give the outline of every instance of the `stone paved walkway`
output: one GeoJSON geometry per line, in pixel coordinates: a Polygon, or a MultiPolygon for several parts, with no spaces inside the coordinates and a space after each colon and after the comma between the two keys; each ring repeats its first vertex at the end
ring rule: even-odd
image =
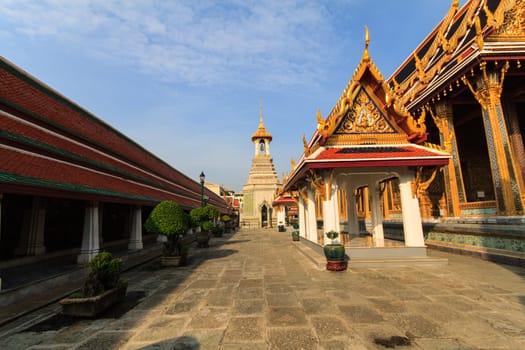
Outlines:
{"type": "Polygon", "coordinates": [[[388,346],[398,349],[525,349],[525,269],[496,264],[468,257],[432,251],[431,255],[449,258],[449,266],[352,268],[344,272],[330,272],[316,269],[311,262],[294,247],[289,234],[269,230],[257,231],[251,230],[212,239],[210,248],[193,250],[190,267],[157,269],[150,265],[125,274],[130,283],[126,301],[99,319],[70,319],[56,314],[60,308],[55,304],[0,328],[0,349],[251,349],[384,349],[388,346]]]}

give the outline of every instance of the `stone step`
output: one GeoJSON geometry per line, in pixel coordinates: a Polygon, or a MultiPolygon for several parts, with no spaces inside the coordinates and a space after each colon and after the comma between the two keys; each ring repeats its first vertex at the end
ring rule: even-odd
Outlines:
{"type": "Polygon", "coordinates": [[[425,257],[417,257],[415,258],[399,258],[377,259],[368,259],[364,258],[350,259],[349,262],[349,268],[356,267],[378,267],[401,266],[425,266],[448,265],[448,259],[441,258],[425,257]]]}

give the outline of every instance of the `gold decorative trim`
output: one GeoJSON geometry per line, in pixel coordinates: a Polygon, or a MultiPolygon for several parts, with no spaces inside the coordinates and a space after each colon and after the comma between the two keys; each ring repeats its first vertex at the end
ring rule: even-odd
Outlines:
{"type": "Polygon", "coordinates": [[[486,66],[487,62],[480,62],[480,69],[482,73],[482,77],[480,81],[481,85],[478,89],[474,89],[466,76],[463,76],[462,79],[463,83],[467,86],[475,98],[482,107],[484,109],[488,109],[491,104],[492,99],[499,99],[502,91],[505,74],[509,67],[509,63],[507,60],[501,69],[499,79],[496,73],[492,73],[488,74],[486,70],[486,66]]]}

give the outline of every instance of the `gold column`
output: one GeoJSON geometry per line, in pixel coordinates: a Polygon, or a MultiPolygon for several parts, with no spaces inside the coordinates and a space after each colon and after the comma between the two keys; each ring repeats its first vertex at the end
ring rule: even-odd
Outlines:
{"type": "Polygon", "coordinates": [[[463,180],[460,163],[460,158],[457,145],[453,121],[453,113],[452,104],[446,102],[442,102],[436,105],[436,114],[431,113],[435,123],[439,130],[440,142],[445,149],[452,157],[447,166],[443,168],[445,191],[447,199],[447,210],[448,216],[456,217],[461,215],[459,204],[467,201],[466,199],[463,180]]]}
{"type": "Polygon", "coordinates": [[[517,162],[514,162],[503,111],[500,98],[503,86],[504,76],[508,67],[508,61],[504,66],[500,72],[487,72],[486,67],[486,61],[480,64],[482,75],[476,82],[476,89],[473,88],[467,79],[463,76],[463,80],[467,85],[482,108],[482,115],[486,136],[495,193],[498,215],[523,215],[523,202],[520,195],[521,191],[521,183],[518,179],[518,175],[517,162]]]}

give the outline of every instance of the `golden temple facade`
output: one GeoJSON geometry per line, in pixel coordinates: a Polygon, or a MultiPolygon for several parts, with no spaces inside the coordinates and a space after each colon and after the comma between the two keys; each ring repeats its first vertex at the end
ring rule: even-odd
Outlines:
{"type": "MultiPolygon", "coordinates": [[[[451,158],[447,165],[414,167],[413,194],[418,198],[426,245],[435,248],[467,251],[479,256],[504,262],[523,264],[525,260],[525,151],[523,137],[525,133],[525,0],[469,0],[461,9],[458,1],[454,0],[444,18],[419,46],[414,50],[389,79],[382,79],[378,70],[374,78],[378,83],[374,91],[384,102],[381,108],[396,116],[395,127],[402,129],[412,143],[449,154],[451,158]]],[[[342,115],[341,110],[350,96],[360,103],[351,107],[364,109],[353,111],[353,115],[367,114],[365,96],[361,102],[356,92],[348,91],[356,86],[351,80],[326,120],[317,114],[318,128],[313,138],[329,134],[335,142],[375,144],[378,140],[364,138],[355,131],[364,131],[373,125],[364,120],[353,120],[345,127],[347,132],[339,137],[333,132],[342,115]]],[[[402,231],[399,179],[385,179],[380,185],[382,214],[386,237],[399,238],[402,231]]],[[[341,231],[349,230],[349,198],[355,198],[361,230],[366,231],[370,221],[370,192],[367,185],[355,189],[352,197],[343,190],[336,191],[341,231]]],[[[323,217],[323,195],[316,192],[315,199],[318,220],[323,217]]],[[[303,138],[305,150],[303,158],[317,150],[303,138]]],[[[356,75],[368,58],[368,30],[365,51],[356,75]]],[[[376,123],[373,132],[388,133],[388,125],[380,125],[376,123]]],[[[392,138],[389,144],[398,142],[392,138]]]]}

